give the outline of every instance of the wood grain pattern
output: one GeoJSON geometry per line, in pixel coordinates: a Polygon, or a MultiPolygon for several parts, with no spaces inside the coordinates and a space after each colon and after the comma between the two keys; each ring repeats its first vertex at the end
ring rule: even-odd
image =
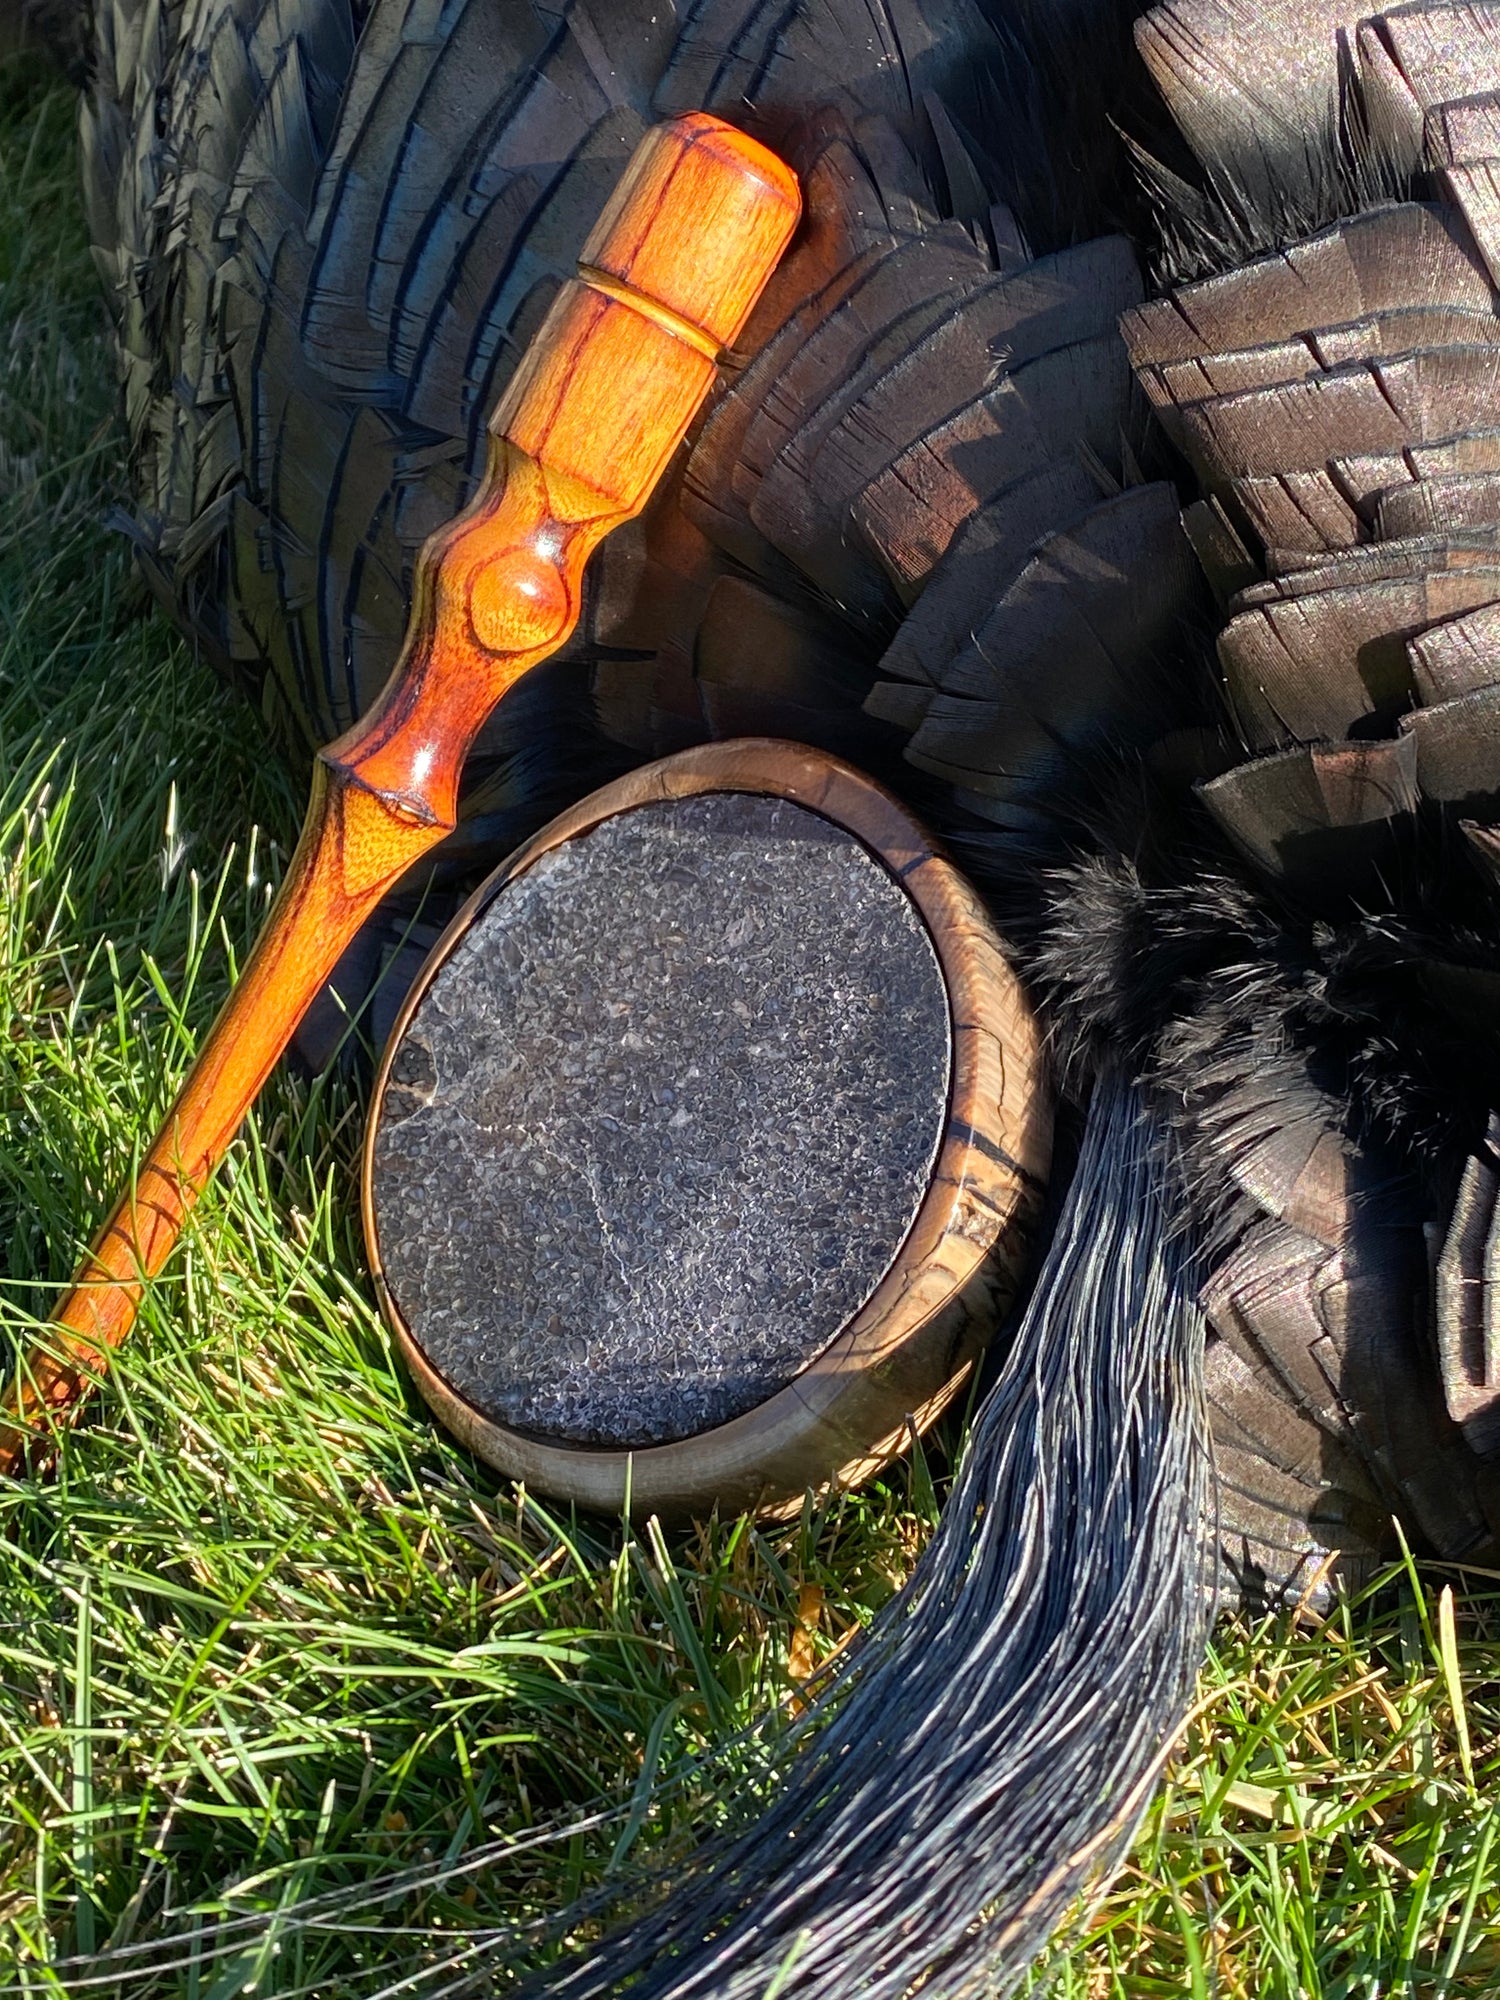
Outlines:
{"type": "Polygon", "coordinates": [[[397,1022],[373,1096],[363,1173],[365,1235],[381,1303],[419,1388],[448,1428],[485,1461],[538,1491],[603,1512],[680,1515],[713,1508],[795,1512],[808,1488],[853,1484],[877,1471],[941,1414],[967,1378],[979,1348],[1022,1276],[1050,1162],[1051,1103],[1039,1030],[977,895],[890,794],[852,767],[807,746],[754,739],[702,747],[642,768],[584,800],[543,829],[475,893],[436,948],[397,1022]],[[928,928],[948,990],[952,1024],[952,1082],[944,1132],[928,1190],[892,1266],[865,1304],[805,1370],[756,1409],[690,1439],[626,1452],[544,1443],[482,1417],[433,1367],[405,1322],[384,1278],[372,1190],[374,1140],[386,1085],[406,1026],[429,985],[482,909],[541,857],[622,811],[714,791],[745,792],[788,799],[848,830],[900,880],[928,928]]]}
{"type": "Polygon", "coordinates": [[[455,825],[459,776],[473,738],[507,688],[565,641],[578,620],[583,568],[604,534],[641,510],[713,383],[718,352],[737,336],[792,234],[801,211],[795,178],[773,154],[717,119],[692,113],[655,128],[642,142],[583,251],[579,278],[565,285],[492,418],[488,472],[468,510],[428,542],[417,565],[407,641],[389,684],[366,717],[320,755],[302,838],[265,931],[158,1135],[55,1314],[50,1337],[23,1357],[0,1430],[0,1474],[11,1474],[67,1419],[134,1322],[143,1282],[165,1263],[190,1209],[301,1018],[348,943],[388,889],[455,825]]]}

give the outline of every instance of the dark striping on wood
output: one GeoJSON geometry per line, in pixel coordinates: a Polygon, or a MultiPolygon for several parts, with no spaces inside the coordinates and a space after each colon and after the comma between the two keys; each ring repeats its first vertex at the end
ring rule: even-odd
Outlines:
{"type": "Polygon", "coordinates": [[[947,1111],[951,1039],[944,982],[927,930],[905,891],[850,833],[786,800],[723,792],[636,808],[545,854],[482,911],[420,1001],[392,1067],[374,1147],[373,1195],[386,1281],[414,1339],[447,1382],[483,1415],[538,1437],[617,1448],[689,1437],[761,1404],[807,1366],[872,1294],[906,1236],[931,1178],[947,1111]]]}

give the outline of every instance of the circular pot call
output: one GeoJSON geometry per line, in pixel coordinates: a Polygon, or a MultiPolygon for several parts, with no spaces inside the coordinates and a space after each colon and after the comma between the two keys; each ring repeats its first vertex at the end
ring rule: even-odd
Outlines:
{"type": "Polygon", "coordinates": [[[1018,1282],[1050,1160],[1051,1117],[1037,1026],[976,895],[894,798],[848,765],[803,746],[755,739],[700,748],[635,771],[557,818],[484,882],[443,936],[406,1001],[377,1079],[365,1148],[363,1202],[368,1249],[383,1310],[421,1390],[443,1423],[484,1460],[537,1491],[605,1512],[792,1511],[807,1490],[868,1477],[938,1416],[961,1384],[1018,1282]]]}

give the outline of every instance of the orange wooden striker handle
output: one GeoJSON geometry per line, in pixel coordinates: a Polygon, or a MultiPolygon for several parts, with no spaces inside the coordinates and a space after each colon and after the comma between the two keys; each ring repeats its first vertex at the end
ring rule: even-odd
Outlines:
{"type": "Polygon", "coordinates": [[[487,474],[469,509],[431,539],[418,559],[408,636],[393,676],[367,716],[319,756],[301,839],[265,929],[160,1132],[55,1314],[49,1337],[24,1357],[0,1424],[0,1474],[14,1474],[65,1423],[135,1319],[142,1285],[167,1259],[190,1209],[311,1002],[359,927],[402,874],[454,827],[459,776],[471,742],[506,689],[568,639],[579,617],[582,570],[605,533],[641,510],[713,383],[720,351],[737,337],[796,226],[801,206],[795,177],[774,155],[720,120],[693,113],[655,128],[643,141],[493,416],[487,474]]]}

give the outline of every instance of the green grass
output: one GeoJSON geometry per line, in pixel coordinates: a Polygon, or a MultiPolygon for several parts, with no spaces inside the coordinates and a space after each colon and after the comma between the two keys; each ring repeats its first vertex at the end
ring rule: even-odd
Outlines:
{"type": "MultiPolygon", "coordinates": [[[[55,1477],[0,1492],[0,1992],[102,1992],[64,1962],[169,1936],[186,1942],[128,1991],[189,1997],[367,1995],[443,1961],[477,1933],[546,1915],[612,1866],[677,1852],[716,1811],[699,1755],[787,1702],[797,1676],[867,1618],[908,1572],[936,1505],[923,1467],[774,1534],[727,1522],[672,1541],[554,1517],[493,1479],[442,1436],[413,1397],[368,1299],[352,1195],[360,1109],[351,1090],[275,1080],[55,1477]],[[292,1922],[396,1869],[408,1887],[355,1924],[292,1922]],[[603,1798],[623,1810],[562,1842],[527,1837],[603,1798]],[[227,1905],[247,1920],[214,1958],[204,1916],[227,1905]]],[[[99,521],[124,488],[108,338],[78,215],[69,95],[24,61],[0,69],[0,1316],[11,1341],[28,1337],[187,1062],[258,925],[300,812],[248,715],[145,608],[122,544],[99,521]]],[[[1192,1727],[1120,1882],[1036,1981],[1061,1995],[1383,1996],[1500,1994],[1500,1579],[1401,1571],[1333,1618],[1223,1629],[1192,1727]]],[[[718,1792],[754,1767],[743,1750],[720,1767],[718,1792]]]]}

